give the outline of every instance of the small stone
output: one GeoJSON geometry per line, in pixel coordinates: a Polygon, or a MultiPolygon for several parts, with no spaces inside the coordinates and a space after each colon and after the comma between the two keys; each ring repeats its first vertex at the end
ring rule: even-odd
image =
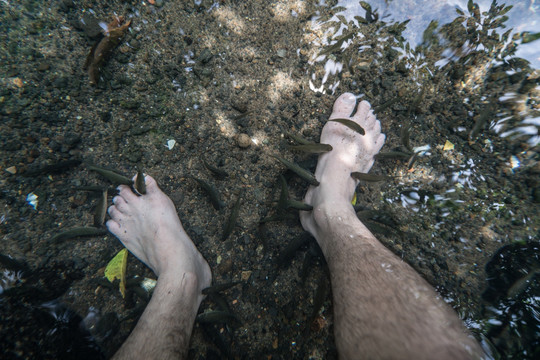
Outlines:
{"type": "Polygon", "coordinates": [[[251,138],[246,134],[240,134],[239,136],[238,134],[237,140],[238,146],[242,148],[247,148],[250,146],[251,142],[251,138]]]}
{"type": "Polygon", "coordinates": [[[241,274],[241,280],[244,281],[248,281],[252,273],[252,271],[242,271],[241,274]]]}
{"type": "Polygon", "coordinates": [[[15,166],[13,166],[6,168],[5,171],[13,175],[15,175],[17,172],[17,170],[15,166]]]}
{"type": "Polygon", "coordinates": [[[286,57],[286,53],[287,53],[285,49],[279,49],[278,51],[277,49],[277,54],[280,58],[284,58],[286,57]]]}

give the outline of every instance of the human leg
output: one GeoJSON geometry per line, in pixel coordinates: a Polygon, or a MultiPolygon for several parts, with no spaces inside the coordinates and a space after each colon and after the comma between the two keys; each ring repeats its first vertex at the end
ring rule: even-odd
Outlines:
{"type": "Polygon", "coordinates": [[[382,245],[357,217],[350,202],[357,183],[349,174],[354,171],[367,173],[374,162],[374,156],[382,147],[385,137],[367,102],[361,102],[355,115],[351,116],[357,105],[353,94],[344,94],[336,101],[331,118],[348,118],[357,122],[365,129],[366,135],[361,135],[336,122],[328,122],[322,131],[321,142],[332,145],[333,150],[320,156],[315,175],[321,184],[317,187],[310,186],[304,201],[313,206],[313,211],[301,213],[302,226],[315,237],[324,253],[330,270],[334,303],[335,337],[340,357],[346,359],[360,358],[371,359],[460,359],[479,358],[482,352],[478,344],[468,336],[459,318],[426,281],[409,266],[382,245]]]}
{"type": "Polygon", "coordinates": [[[211,272],[207,263],[186,233],[178,217],[174,204],[160,189],[152,177],[145,176],[147,194],[140,196],[135,195],[128,186],[123,185],[119,187],[119,193],[113,200],[113,204],[108,210],[111,218],[107,223],[108,228],[132,253],[152,269],[158,277],[157,284],[151,299],[135,328],[127,340],[115,355],[114,359],[153,359],[186,358],[191,332],[200,303],[204,297],[200,291],[211,284],[211,272]]]}

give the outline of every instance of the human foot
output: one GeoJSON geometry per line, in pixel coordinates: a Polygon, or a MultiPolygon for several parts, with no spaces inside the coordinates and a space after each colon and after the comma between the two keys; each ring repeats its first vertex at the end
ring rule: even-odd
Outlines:
{"type": "Polygon", "coordinates": [[[381,133],[380,123],[375,117],[368,102],[362,101],[358,106],[356,113],[352,115],[356,107],[356,97],[350,93],[344,93],[336,100],[330,119],[344,118],[352,120],[359,124],[366,131],[364,136],[337,122],[327,122],[322,130],[320,142],[332,146],[333,150],[319,156],[315,176],[320,183],[317,187],[313,186],[309,187],[304,200],[308,204],[312,205],[314,209],[310,212],[302,211],[300,216],[303,227],[319,240],[319,234],[321,230],[329,220],[329,213],[341,213],[351,208],[351,200],[358,182],[349,175],[355,171],[367,173],[374,163],[374,157],[379,151],[385,142],[385,135],[381,133]]]}
{"type": "Polygon", "coordinates": [[[180,277],[184,274],[193,273],[197,279],[199,291],[211,284],[211,271],[206,261],[197,249],[183,228],[173,203],[159,188],[155,180],[147,174],[145,178],[146,186],[146,194],[138,196],[126,185],[119,185],[119,194],[113,198],[113,203],[108,210],[111,218],[106,224],[108,229],[138,258],[153,270],[158,277],[165,275],[180,277]]]}

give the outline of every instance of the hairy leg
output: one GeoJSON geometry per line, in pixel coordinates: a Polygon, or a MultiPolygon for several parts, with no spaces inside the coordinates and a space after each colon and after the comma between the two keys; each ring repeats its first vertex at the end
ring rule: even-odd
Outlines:
{"type": "Polygon", "coordinates": [[[192,329],[199,306],[203,298],[201,291],[211,283],[211,272],[207,263],[186,233],[178,217],[174,204],[159,188],[155,180],[149,176],[145,176],[147,194],[140,196],[134,194],[129,187],[121,184],[119,193],[113,200],[113,205],[108,210],[111,218],[107,223],[108,228],[133,254],[153,270],[158,277],[156,288],[148,305],[132,333],[113,358],[118,359],[177,359],[186,357],[192,329]]]}
{"type": "Polygon", "coordinates": [[[384,143],[385,137],[367,102],[361,101],[355,114],[356,102],[354,95],[347,93],[337,99],[330,119],[345,118],[355,121],[365,129],[366,134],[362,135],[336,122],[328,122],[323,129],[320,142],[332,145],[333,150],[320,156],[315,174],[320,183],[318,187],[310,186],[304,201],[314,207],[311,212],[301,212],[302,226],[315,237],[324,253],[330,270],[334,304],[336,344],[341,358],[390,359],[458,359],[481,358],[481,348],[466,332],[457,315],[438,295],[431,286],[408,265],[384,247],[358,219],[350,202],[357,183],[349,174],[355,171],[367,173],[373,164],[374,158],[384,143]]]}

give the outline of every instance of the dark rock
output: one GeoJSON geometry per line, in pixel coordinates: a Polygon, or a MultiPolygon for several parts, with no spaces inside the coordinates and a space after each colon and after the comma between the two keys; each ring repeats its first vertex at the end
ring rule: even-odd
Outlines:
{"type": "Polygon", "coordinates": [[[81,141],[81,137],[80,135],[73,132],[68,132],[64,135],[64,139],[63,144],[67,145],[71,147],[75,146],[77,144],[81,141]]]}

